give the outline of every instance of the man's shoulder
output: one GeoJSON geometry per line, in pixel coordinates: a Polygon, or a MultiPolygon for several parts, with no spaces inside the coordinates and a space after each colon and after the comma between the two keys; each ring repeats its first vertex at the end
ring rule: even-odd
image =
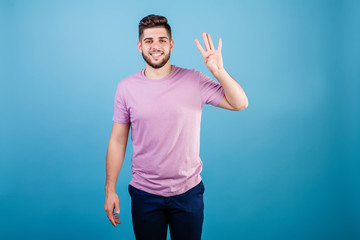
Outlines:
{"type": "Polygon", "coordinates": [[[182,74],[184,75],[191,74],[195,75],[199,73],[199,71],[198,71],[194,68],[188,68],[176,66],[174,65],[176,69],[177,72],[182,74]]]}
{"type": "Polygon", "coordinates": [[[142,75],[142,71],[144,70],[141,70],[128,76],[118,81],[118,85],[128,85],[140,79],[141,79],[142,75]]]}
{"type": "Polygon", "coordinates": [[[193,71],[197,71],[193,68],[179,67],[180,66],[174,65],[173,65],[175,68],[181,71],[189,72],[193,71]]]}

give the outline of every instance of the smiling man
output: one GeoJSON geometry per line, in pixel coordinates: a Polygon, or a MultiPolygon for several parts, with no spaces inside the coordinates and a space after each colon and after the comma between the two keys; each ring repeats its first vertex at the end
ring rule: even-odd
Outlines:
{"type": "Polygon", "coordinates": [[[153,28],[151,29],[146,29],[143,33],[143,35],[145,31],[146,37],[143,37],[142,43],[138,41],[138,47],[147,65],[154,69],[162,68],[165,64],[169,63],[170,56],[170,52],[173,48],[173,40],[169,39],[170,37],[163,28],[153,28]],[[159,48],[153,47],[154,40],[159,43],[159,48]],[[155,36],[159,39],[154,39],[155,36]]]}
{"type": "Polygon", "coordinates": [[[200,174],[202,170],[202,162],[199,156],[200,152],[200,132],[201,114],[204,104],[208,104],[229,110],[238,111],[245,109],[248,105],[248,100],[241,86],[228,74],[223,65],[221,50],[222,42],[219,38],[219,45],[216,50],[209,34],[203,33],[205,51],[196,38],[195,43],[203,57],[206,66],[219,83],[214,81],[199,71],[186,69],[170,64],[170,54],[175,44],[171,36],[171,29],[165,17],[154,15],[148,15],[139,22],[139,34],[138,49],[144,58],[146,68],[122,80],[118,84],[115,96],[113,123],[106,159],[106,183],[105,188],[106,196],[104,208],[111,223],[115,226],[119,224],[120,202],[116,190],[116,183],[124,159],[130,126],[133,145],[132,164],[132,177],[129,188],[133,226],[136,239],[157,240],[166,239],[168,226],[172,240],[196,240],[201,239],[202,228],[204,215],[204,206],[203,199],[204,187],[200,174]]]}

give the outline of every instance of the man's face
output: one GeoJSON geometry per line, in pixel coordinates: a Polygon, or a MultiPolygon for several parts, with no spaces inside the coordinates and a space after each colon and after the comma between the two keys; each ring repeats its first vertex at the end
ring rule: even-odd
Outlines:
{"type": "Polygon", "coordinates": [[[148,65],[156,69],[162,67],[168,62],[170,57],[170,53],[173,49],[173,40],[170,40],[170,36],[168,35],[167,30],[163,27],[156,27],[152,28],[144,29],[142,37],[138,43],[138,49],[139,51],[148,65]]]}

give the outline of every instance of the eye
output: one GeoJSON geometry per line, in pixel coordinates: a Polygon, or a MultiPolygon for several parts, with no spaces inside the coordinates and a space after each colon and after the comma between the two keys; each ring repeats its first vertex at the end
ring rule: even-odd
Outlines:
{"type": "Polygon", "coordinates": [[[165,40],[161,40],[159,41],[165,43],[167,41],[165,40]]]}

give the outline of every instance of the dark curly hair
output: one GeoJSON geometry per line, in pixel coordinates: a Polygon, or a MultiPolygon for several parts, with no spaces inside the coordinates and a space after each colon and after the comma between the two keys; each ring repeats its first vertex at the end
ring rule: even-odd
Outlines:
{"type": "Polygon", "coordinates": [[[170,37],[170,41],[171,39],[171,28],[169,24],[167,22],[167,18],[162,16],[152,14],[143,18],[139,23],[139,40],[142,37],[144,29],[156,27],[164,27],[167,31],[170,37]]]}

